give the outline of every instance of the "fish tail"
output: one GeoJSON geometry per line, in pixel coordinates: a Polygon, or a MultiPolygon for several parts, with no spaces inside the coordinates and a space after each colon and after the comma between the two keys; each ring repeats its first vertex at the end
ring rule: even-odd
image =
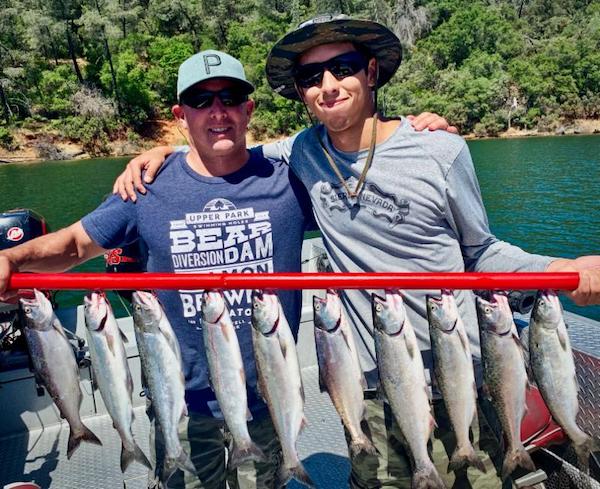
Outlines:
{"type": "Polygon", "coordinates": [[[234,444],[229,462],[229,468],[232,469],[236,468],[244,463],[248,461],[262,462],[266,462],[267,459],[264,453],[254,442],[250,441],[247,445],[241,446],[234,444]]]}
{"type": "Polygon", "coordinates": [[[196,476],[197,474],[196,469],[189,456],[182,448],[179,455],[177,458],[165,458],[160,476],[160,481],[166,489],[168,486],[168,481],[178,468],[188,472],[196,476]]]}
{"type": "Polygon", "coordinates": [[[416,470],[413,474],[411,489],[447,489],[447,486],[446,486],[434,465],[430,462],[427,466],[422,467],[416,470]]]}
{"type": "Polygon", "coordinates": [[[574,448],[577,456],[578,462],[579,467],[584,473],[589,474],[589,461],[590,455],[592,451],[593,445],[593,441],[591,437],[586,434],[579,443],[574,443],[574,448]]]}
{"type": "Polygon", "coordinates": [[[449,472],[456,471],[469,466],[474,467],[484,473],[488,472],[482,461],[477,455],[472,445],[469,444],[464,447],[459,447],[457,446],[450,460],[447,471],[449,472]]]}
{"type": "Polygon", "coordinates": [[[312,489],[315,488],[314,484],[300,461],[298,463],[295,467],[289,467],[281,466],[278,472],[275,487],[279,489],[285,487],[288,482],[293,478],[294,478],[299,482],[312,489]]]}
{"type": "Polygon", "coordinates": [[[67,452],[67,458],[70,459],[75,450],[78,448],[82,441],[84,441],[95,444],[102,445],[102,443],[94,433],[88,428],[82,424],[80,429],[75,430],[71,428],[68,441],[67,452]]]}
{"type": "Polygon", "coordinates": [[[376,456],[378,452],[371,440],[364,436],[356,440],[353,440],[350,445],[350,450],[353,458],[361,454],[371,455],[376,456]]]}
{"type": "Polygon", "coordinates": [[[148,459],[144,453],[138,445],[134,441],[132,449],[127,449],[123,443],[122,445],[121,458],[120,462],[121,466],[121,471],[124,473],[134,459],[135,460],[149,469],[153,469],[148,459]]]}
{"type": "Polygon", "coordinates": [[[529,454],[522,445],[507,452],[503,463],[502,472],[502,480],[506,480],[518,466],[533,472],[536,468],[529,454]]]}

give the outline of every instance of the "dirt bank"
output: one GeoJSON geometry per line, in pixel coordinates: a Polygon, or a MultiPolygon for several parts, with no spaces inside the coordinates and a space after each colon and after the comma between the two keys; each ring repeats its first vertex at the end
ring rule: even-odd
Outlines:
{"type": "MultiPolygon", "coordinates": [[[[21,129],[16,131],[15,138],[17,149],[10,151],[0,147],[0,163],[23,162],[31,162],[51,159],[57,155],[63,159],[83,159],[91,157],[78,142],[68,141],[55,131],[21,129]]],[[[110,156],[124,156],[137,154],[156,145],[175,145],[186,144],[185,137],[174,121],[168,120],[147,121],[141,131],[141,137],[134,140],[117,140],[110,143],[111,152],[110,156]]],[[[600,134],[600,120],[584,120],[573,121],[551,132],[542,132],[535,130],[522,130],[513,128],[500,134],[498,138],[511,138],[545,136],[584,134],[600,134]]],[[[247,143],[251,145],[267,141],[256,141],[249,134],[247,143]]],[[[465,139],[478,139],[474,134],[465,134],[465,139]]]]}

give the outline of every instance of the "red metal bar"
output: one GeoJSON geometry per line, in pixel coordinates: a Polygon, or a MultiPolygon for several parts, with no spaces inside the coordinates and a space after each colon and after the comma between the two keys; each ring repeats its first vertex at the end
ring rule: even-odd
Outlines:
{"type": "Polygon", "coordinates": [[[125,273],[80,273],[36,274],[16,273],[11,276],[9,283],[11,289],[93,290],[98,289],[125,290],[148,289],[273,289],[382,289],[387,288],[410,289],[486,289],[490,290],[519,289],[540,289],[573,290],[577,288],[579,283],[579,273],[567,273],[269,273],[250,274],[242,273],[223,274],[125,273]]]}

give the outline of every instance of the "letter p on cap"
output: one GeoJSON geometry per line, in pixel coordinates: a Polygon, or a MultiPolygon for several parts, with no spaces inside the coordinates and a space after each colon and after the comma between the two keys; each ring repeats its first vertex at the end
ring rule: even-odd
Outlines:
{"type": "Polygon", "coordinates": [[[221,60],[219,56],[215,54],[206,54],[208,55],[204,55],[204,61],[206,74],[210,74],[211,73],[210,68],[213,67],[219,66],[221,64],[221,60]]]}

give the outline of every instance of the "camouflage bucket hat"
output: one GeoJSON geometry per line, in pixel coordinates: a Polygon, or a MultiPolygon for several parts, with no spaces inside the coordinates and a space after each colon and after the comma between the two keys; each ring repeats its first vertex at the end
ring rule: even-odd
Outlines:
{"type": "Polygon", "coordinates": [[[367,51],[376,58],[379,66],[378,87],[382,86],[390,80],[400,64],[402,56],[400,41],[393,32],[383,25],[372,21],[353,19],[345,15],[336,15],[326,14],[311,19],[301,24],[294,30],[287,34],[274,45],[267,58],[266,69],[267,80],[274,91],[289,99],[300,100],[294,84],[293,71],[298,58],[305,52],[314,47],[324,44],[343,42],[350,42],[367,51]]]}

